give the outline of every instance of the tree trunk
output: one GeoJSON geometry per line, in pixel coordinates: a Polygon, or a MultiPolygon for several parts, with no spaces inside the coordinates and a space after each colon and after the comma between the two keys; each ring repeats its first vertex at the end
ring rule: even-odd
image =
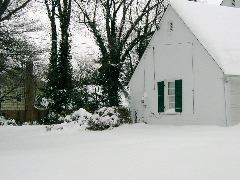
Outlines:
{"type": "Polygon", "coordinates": [[[49,69],[48,80],[48,88],[47,93],[52,101],[51,101],[49,109],[53,112],[57,114],[65,115],[68,113],[71,101],[72,83],[72,74],[70,48],[69,35],[69,31],[71,11],[71,0],[62,1],[58,0],[53,0],[51,1],[45,0],[45,2],[48,12],[49,19],[51,24],[51,39],[52,43],[49,69]],[[58,38],[56,20],[57,20],[56,16],[58,16],[59,21],[60,25],[60,44],[58,49],[58,38]],[[49,2],[51,2],[51,9],[49,3],[49,2]]]}
{"type": "Polygon", "coordinates": [[[113,66],[110,66],[110,70],[109,83],[108,93],[109,105],[112,106],[119,106],[120,99],[119,94],[119,86],[120,82],[119,81],[120,71],[117,67],[113,66]]]}
{"type": "Polygon", "coordinates": [[[102,66],[99,71],[100,71],[99,79],[101,84],[103,87],[103,93],[106,99],[105,102],[107,106],[119,106],[120,99],[119,94],[120,81],[120,76],[121,68],[118,63],[120,59],[118,58],[121,56],[115,56],[117,55],[112,56],[108,55],[104,55],[106,56],[102,57],[102,66]]]}

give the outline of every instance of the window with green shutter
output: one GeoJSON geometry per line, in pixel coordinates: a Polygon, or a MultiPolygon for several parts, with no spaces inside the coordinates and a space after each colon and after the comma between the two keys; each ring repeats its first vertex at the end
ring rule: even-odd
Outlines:
{"type": "Polygon", "coordinates": [[[167,98],[167,109],[175,109],[175,81],[171,81],[173,82],[168,82],[167,85],[168,85],[167,98]]]}
{"type": "Polygon", "coordinates": [[[182,80],[175,80],[175,112],[182,112],[182,80]]]}
{"type": "Polygon", "coordinates": [[[160,81],[162,82],[158,82],[158,112],[164,112],[165,107],[164,104],[164,81],[160,81]]]}

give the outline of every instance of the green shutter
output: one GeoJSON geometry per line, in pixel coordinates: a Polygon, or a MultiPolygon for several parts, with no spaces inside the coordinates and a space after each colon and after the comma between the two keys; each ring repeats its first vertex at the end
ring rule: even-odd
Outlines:
{"type": "Polygon", "coordinates": [[[175,111],[178,112],[182,112],[182,80],[175,80],[175,111]]]}
{"type": "Polygon", "coordinates": [[[160,82],[158,82],[158,112],[164,112],[165,107],[164,106],[164,81],[160,82]]]}

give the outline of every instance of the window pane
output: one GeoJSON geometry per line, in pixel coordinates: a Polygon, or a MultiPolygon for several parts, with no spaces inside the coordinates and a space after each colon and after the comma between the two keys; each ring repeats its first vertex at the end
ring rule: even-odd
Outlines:
{"type": "Polygon", "coordinates": [[[175,82],[168,82],[168,88],[175,88],[175,82]]]}
{"type": "Polygon", "coordinates": [[[175,103],[169,103],[169,109],[174,109],[175,107],[175,103]]]}
{"type": "Polygon", "coordinates": [[[175,81],[173,82],[168,82],[168,109],[175,109],[175,81]]]}
{"type": "Polygon", "coordinates": [[[168,89],[168,95],[175,95],[175,89],[168,89]]]}
{"type": "Polygon", "coordinates": [[[169,96],[169,102],[172,103],[174,102],[175,104],[175,96],[169,96]]]}

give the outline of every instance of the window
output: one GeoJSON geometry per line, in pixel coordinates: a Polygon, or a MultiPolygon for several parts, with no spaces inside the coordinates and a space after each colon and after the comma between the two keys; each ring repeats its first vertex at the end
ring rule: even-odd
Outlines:
{"type": "Polygon", "coordinates": [[[175,110],[175,112],[182,112],[182,80],[177,80],[173,81],[164,81],[158,82],[158,112],[165,112],[169,110],[175,110]]]}
{"type": "Polygon", "coordinates": [[[168,105],[167,108],[170,109],[175,109],[175,82],[168,82],[168,96],[167,98],[168,102],[167,100],[168,105]]]}

